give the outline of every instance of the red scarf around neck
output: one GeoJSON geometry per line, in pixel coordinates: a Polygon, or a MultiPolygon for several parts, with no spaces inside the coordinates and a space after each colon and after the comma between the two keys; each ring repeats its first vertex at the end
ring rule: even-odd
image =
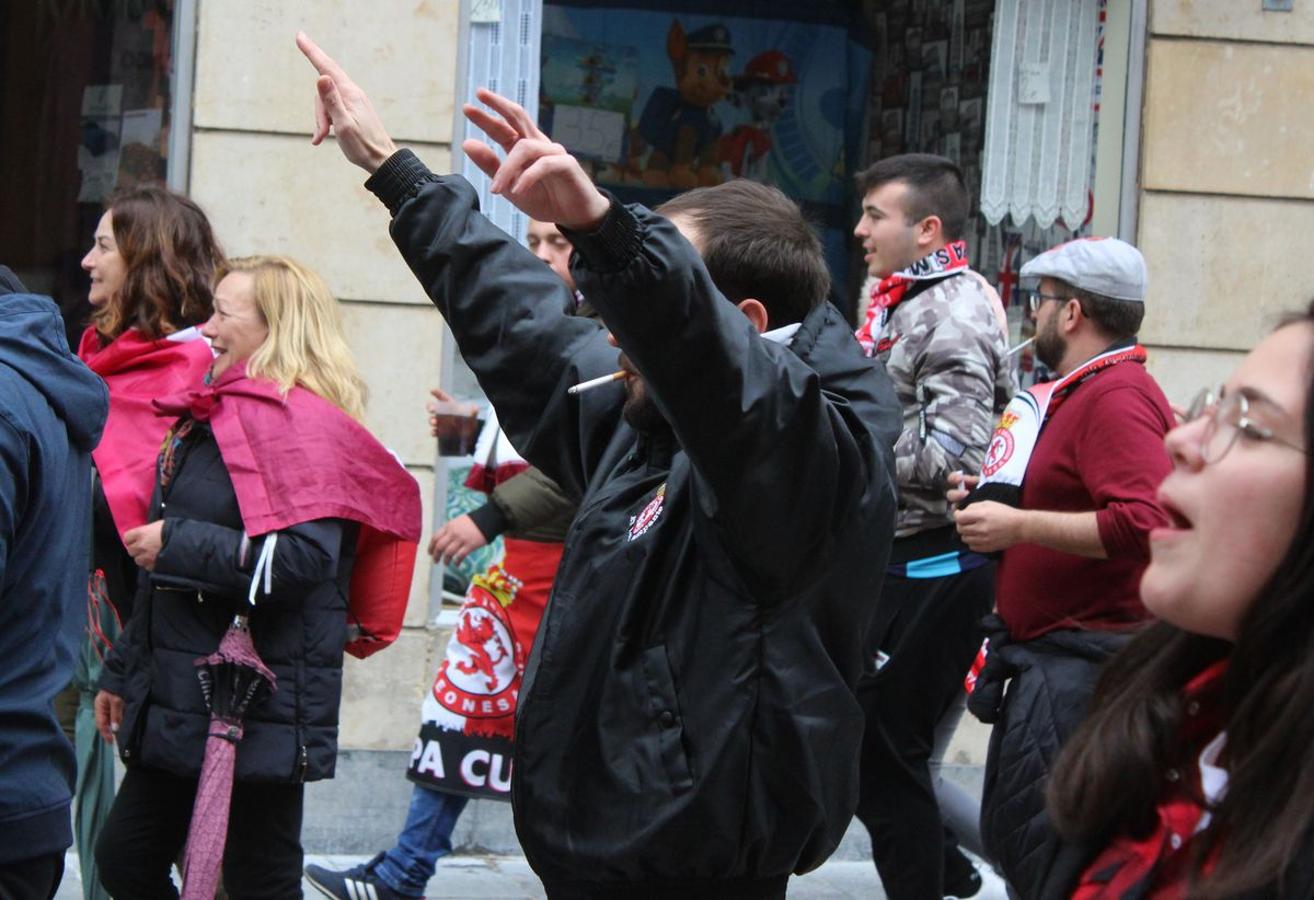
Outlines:
{"type": "Polygon", "coordinates": [[[1078,386],[1112,366],[1130,362],[1144,365],[1148,354],[1142,346],[1133,342],[1124,342],[1113,346],[1082,364],[1059,380],[1036,384],[1016,395],[1006,407],[988,445],[981,472],[981,480],[963,505],[982,500],[992,500],[1014,506],[1020,505],[1022,485],[1033,453],[1047,421],[1078,386]]]}
{"type": "Polygon", "coordinates": [[[893,273],[880,281],[872,290],[871,301],[864,321],[855,334],[867,355],[874,355],[877,343],[877,336],[892,310],[903,301],[908,290],[916,282],[940,279],[966,270],[969,266],[966,242],[955,241],[929,254],[901,271],[893,273]]]}
{"type": "Polygon", "coordinates": [[[1125,362],[1133,362],[1144,365],[1148,358],[1148,353],[1143,346],[1133,341],[1115,345],[1083,363],[1071,372],[1052,383],[1053,386],[1043,418],[1046,419],[1053,414],[1072,391],[1081,384],[1098,373],[1114,365],[1125,362]]]}

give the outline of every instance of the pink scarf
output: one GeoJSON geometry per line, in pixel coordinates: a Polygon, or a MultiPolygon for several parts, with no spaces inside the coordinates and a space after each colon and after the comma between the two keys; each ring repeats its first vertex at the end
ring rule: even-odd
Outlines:
{"type": "Polygon", "coordinates": [[[92,453],[115,525],[121,537],[129,529],[145,524],[154,483],[156,457],[172,420],[159,417],[151,404],[154,398],[200,384],[214,357],[195,327],[158,340],[149,340],[133,327],[102,348],[94,328],[86,328],[79,342],[78,357],[107,383],[110,398],[109,413],[101,441],[92,453]]]}
{"type": "Polygon", "coordinates": [[[351,585],[349,615],[362,636],[349,642],[346,650],[362,657],[387,645],[399,634],[408,596],[422,521],[419,486],[403,465],[362,426],[328,401],[297,385],[284,395],[272,381],[248,378],[240,362],[222,373],[213,384],[154,401],[161,416],[190,414],[199,421],[208,421],[233,484],[246,532],[254,537],[318,518],[342,518],[361,524],[351,585]]]}

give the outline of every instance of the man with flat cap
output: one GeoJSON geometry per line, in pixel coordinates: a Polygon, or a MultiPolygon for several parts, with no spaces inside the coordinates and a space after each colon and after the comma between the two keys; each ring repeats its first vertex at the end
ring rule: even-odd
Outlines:
{"type": "Polygon", "coordinates": [[[1139,598],[1138,584],[1149,559],[1148,532],[1169,521],[1155,494],[1171,466],[1162,441],[1175,420],[1164,394],[1145,369],[1146,351],[1135,340],[1145,311],[1146,270],[1139,250],[1113,237],[1075,240],[1050,249],[1025,265],[1020,277],[1040,279],[1029,300],[1036,327],[1036,356],[1059,375],[1058,380],[1032,387],[1010,402],[992,438],[979,479],[969,478],[948,497],[962,505],[955,515],[959,533],[973,551],[1001,553],[996,576],[997,617],[989,624],[988,654],[968,706],[980,719],[993,724],[982,810],[982,837],[1018,895],[1033,897],[1052,860],[1057,841],[1045,815],[1044,790],[1052,761],[1085,712],[1102,661],[1122,644],[1130,628],[1148,616],[1139,598]]]}

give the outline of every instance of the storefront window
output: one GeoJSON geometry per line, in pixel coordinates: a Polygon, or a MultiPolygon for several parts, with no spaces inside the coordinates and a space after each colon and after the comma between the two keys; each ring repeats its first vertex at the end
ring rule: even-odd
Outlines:
{"type": "Polygon", "coordinates": [[[87,318],[88,278],[78,265],[89,246],[106,197],[117,188],[145,182],[164,182],[167,176],[172,84],[174,0],[28,0],[0,5],[0,189],[5,214],[0,217],[0,262],[12,268],[32,291],[51,295],[62,308],[71,338],[76,338],[87,318]]]}

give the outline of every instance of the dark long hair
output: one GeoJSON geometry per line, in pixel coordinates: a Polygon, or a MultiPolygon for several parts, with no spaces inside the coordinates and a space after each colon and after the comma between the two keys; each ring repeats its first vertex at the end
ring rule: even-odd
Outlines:
{"type": "Polygon", "coordinates": [[[141,185],[115,192],[105,206],[111,214],[114,239],[125,266],[124,282],[116,296],[93,312],[91,321],[102,341],[109,342],[131,327],[137,327],[146,337],[154,340],[180,329],[203,322],[211,316],[213,276],[224,256],[206,216],[194,202],[159,185],[141,185]]]}
{"type": "MultiPolygon", "coordinates": [[[[1280,884],[1314,828],[1314,502],[1314,454],[1306,454],[1306,486],[1297,530],[1276,572],[1241,619],[1235,644],[1194,634],[1161,622],[1146,629],[1109,663],[1100,680],[1090,714],[1062,752],[1048,788],[1050,814],[1065,839],[1104,843],[1119,834],[1144,835],[1154,826],[1165,770],[1193,763],[1178,740],[1183,716],[1181,689],[1189,679],[1214,660],[1230,657],[1223,683],[1226,714],[1228,789],[1204,835],[1197,863],[1216,846],[1218,862],[1205,880],[1197,877],[1190,890],[1193,897],[1225,897],[1280,884]]],[[[1305,447],[1314,449],[1314,373],[1308,373],[1303,428],[1305,447]]],[[[1313,302],[1305,314],[1286,323],[1314,324],[1313,302]]]]}

